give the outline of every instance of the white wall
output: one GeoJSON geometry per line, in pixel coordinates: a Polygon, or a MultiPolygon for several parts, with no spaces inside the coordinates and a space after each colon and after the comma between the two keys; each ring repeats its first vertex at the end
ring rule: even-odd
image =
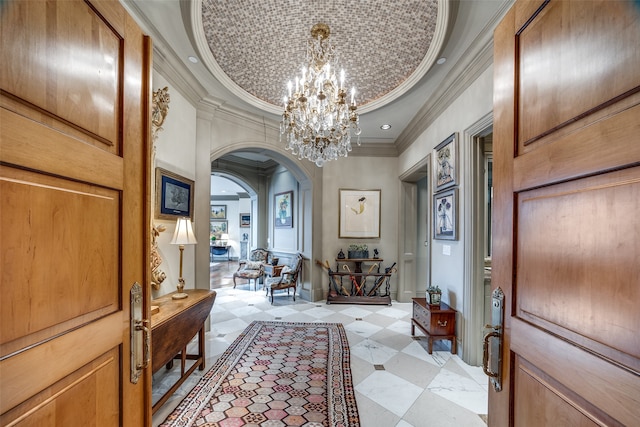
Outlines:
{"type": "MultiPolygon", "coordinates": [[[[195,166],[196,147],[195,143],[196,127],[196,109],[158,73],[153,72],[153,91],[167,87],[170,98],[169,109],[161,130],[155,143],[155,166],[168,170],[196,182],[195,166]]],[[[159,268],[166,273],[166,278],[161,285],[161,289],[152,293],[153,298],[175,291],[179,276],[179,251],[178,246],[169,244],[175,229],[175,220],[167,220],[155,218],[155,187],[152,192],[154,199],[153,204],[152,224],[165,226],[167,230],[159,234],[158,241],[158,251],[163,260],[159,268]]],[[[195,288],[195,246],[186,246],[183,255],[183,277],[186,283],[185,288],[195,288]]],[[[200,227],[209,227],[208,223],[204,221],[200,224],[194,222],[194,232],[200,227]]],[[[200,239],[197,244],[209,245],[207,241],[200,239]]],[[[195,182],[195,188],[201,183],[195,182]]]]}
{"type": "Polygon", "coordinates": [[[466,190],[462,184],[465,172],[461,167],[460,160],[463,156],[463,152],[471,148],[462,145],[464,131],[493,110],[493,66],[489,66],[476,81],[471,84],[398,158],[398,166],[400,174],[404,173],[412,168],[428,155],[433,149],[437,145],[454,132],[458,132],[458,180],[459,184],[458,203],[458,241],[431,240],[431,283],[439,286],[443,291],[442,300],[457,310],[462,311],[464,260],[464,242],[461,238],[464,234],[464,218],[465,210],[461,203],[466,190]]]}
{"type": "MultiPolygon", "coordinates": [[[[373,249],[377,248],[384,267],[388,267],[397,261],[398,245],[398,178],[397,162],[395,158],[375,157],[359,157],[351,156],[326,163],[323,167],[323,182],[322,205],[314,208],[322,210],[322,225],[323,243],[321,257],[321,261],[328,260],[333,267],[335,259],[341,249],[346,255],[349,244],[367,243],[370,253],[373,257],[373,249]],[[339,189],[375,190],[381,189],[380,239],[339,238],[339,189]]],[[[391,278],[393,298],[397,289],[395,277],[391,278]]],[[[325,279],[324,286],[326,292],[328,285],[325,279]]]]}

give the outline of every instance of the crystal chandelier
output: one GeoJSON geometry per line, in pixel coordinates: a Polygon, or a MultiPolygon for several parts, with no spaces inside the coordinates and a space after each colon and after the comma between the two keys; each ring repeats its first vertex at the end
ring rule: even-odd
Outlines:
{"type": "Polygon", "coordinates": [[[284,99],[285,108],[280,125],[280,135],[286,135],[286,148],[300,159],[306,158],[321,167],[328,161],[347,156],[351,149],[351,131],[357,136],[357,144],[360,145],[359,136],[361,132],[355,99],[355,88],[352,88],[350,102],[346,100],[347,94],[344,88],[344,70],[341,70],[339,83],[335,75],[334,48],[328,41],[330,30],[328,24],[318,23],[312,27],[307,49],[308,66],[302,69],[301,77],[295,76],[295,92],[292,82],[288,82],[288,95],[284,99]]]}

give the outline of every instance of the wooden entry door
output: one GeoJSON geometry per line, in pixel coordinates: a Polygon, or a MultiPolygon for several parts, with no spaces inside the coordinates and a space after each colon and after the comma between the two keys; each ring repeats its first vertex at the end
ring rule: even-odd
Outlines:
{"type": "Polygon", "coordinates": [[[505,294],[505,318],[502,391],[489,391],[489,425],[494,426],[640,426],[640,31],[640,9],[634,1],[517,1],[495,31],[494,46],[494,207],[493,288],[501,287],[505,294]]]}
{"type": "Polygon", "coordinates": [[[0,348],[0,424],[24,426],[150,426],[150,374],[147,368],[135,384],[130,381],[130,289],[137,281],[146,293],[148,259],[148,150],[150,42],[117,1],[52,1],[28,0],[3,2],[0,8],[1,47],[0,56],[0,231],[1,235],[0,348]]]}

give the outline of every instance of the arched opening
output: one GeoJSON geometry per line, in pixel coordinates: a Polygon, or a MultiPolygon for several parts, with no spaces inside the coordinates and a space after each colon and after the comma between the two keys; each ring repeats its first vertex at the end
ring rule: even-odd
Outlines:
{"type": "Polygon", "coordinates": [[[313,207],[314,189],[322,185],[317,173],[312,175],[304,168],[305,164],[293,160],[289,157],[275,150],[252,147],[240,148],[218,155],[211,153],[211,174],[238,187],[242,190],[227,196],[216,193],[212,183],[211,207],[217,203],[223,206],[225,201],[230,217],[226,219],[233,253],[235,260],[244,258],[249,251],[256,248],[268,249],[273,257],[291,257],[297,253],[303,254],[304,262],[298,293],[302,299],[313,301],[324,298],[320,277],[315,278],[312,263],[314,248],[321,248],[322,236],[318,233],[311,239],[314,221],[313,207]],[[280,227],[275,220],[275,197],[283,193],[291,195],[292,223],[280,227]],[[241,213],[249,223],[242,226],[241,213]]]}

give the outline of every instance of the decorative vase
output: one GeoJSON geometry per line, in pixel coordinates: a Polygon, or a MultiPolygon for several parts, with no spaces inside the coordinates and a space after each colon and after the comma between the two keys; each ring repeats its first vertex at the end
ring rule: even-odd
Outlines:
{"type": "Polygon", "coordinates": [[[431,306],[440,306],[441,298],[441,292],[428,292],[428,304],[431,306]]]}
{"type": "Polygon", "coordinates": [[[368,259],[369,257],[369,251],[350,251],[349,249],[348,254],[349,259],[368,259]]]}

